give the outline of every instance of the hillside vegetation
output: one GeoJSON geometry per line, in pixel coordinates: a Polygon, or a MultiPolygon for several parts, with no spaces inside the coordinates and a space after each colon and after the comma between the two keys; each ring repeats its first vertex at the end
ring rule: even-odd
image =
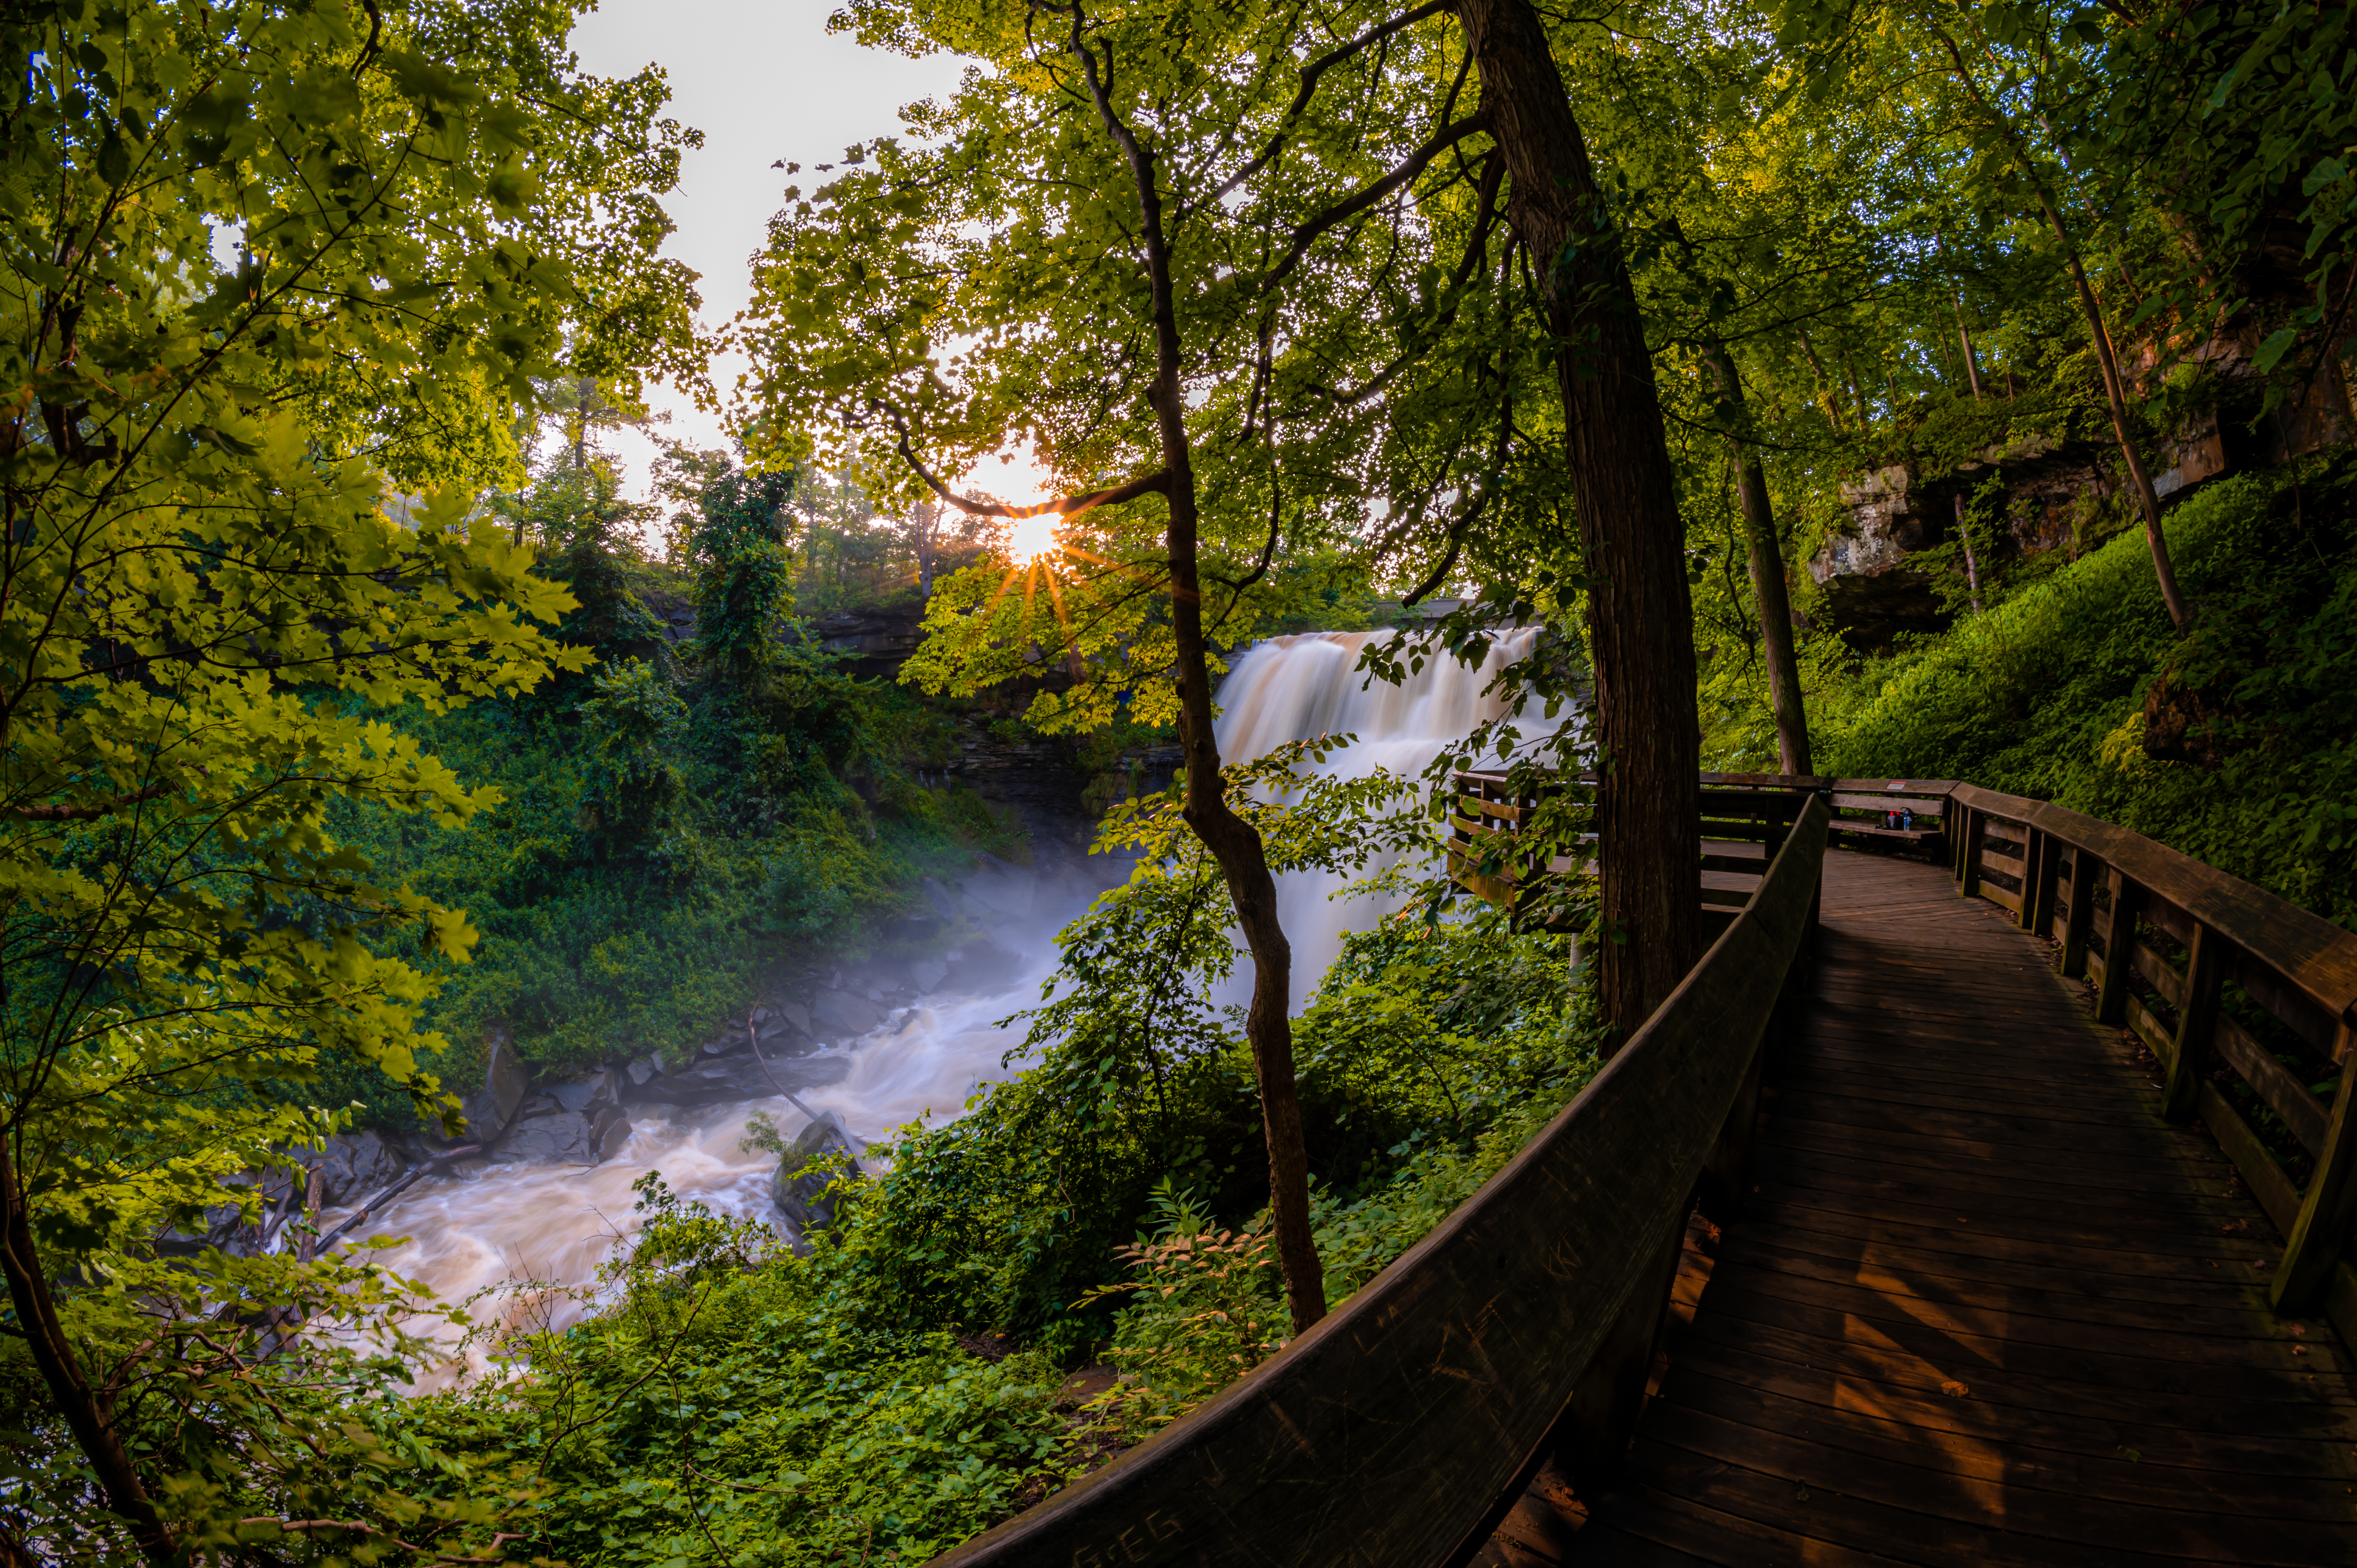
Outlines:
{"type": "Polygon", "coordinates": [[[1948,777],[2058,802],[2142,832],[2354,929],[2357,922],[2357,459],[2345,452],[2290,468],[2216,481],[2169,512],[2169,532],[2180,579],[2197,605],[2197,620],[2184,636],[2169,627],[2140,535],[2126,533],[1943,635],[1867,665],[1823,700],[1824,769],[1856,776],[1948,777]]]}

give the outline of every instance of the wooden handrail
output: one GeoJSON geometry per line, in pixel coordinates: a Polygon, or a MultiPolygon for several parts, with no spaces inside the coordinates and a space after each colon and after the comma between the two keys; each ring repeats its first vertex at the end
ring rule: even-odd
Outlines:
{"type": "Polygon", "coordinates": [[[2232,942],[2243,952],[2258,957],[2293,983],[2324,1013],[2338,1020],[2357,1007],[2357,935],[2264,890],[2130,830],[2048,802],[2003,794],[1966,783],[1955,786],[1951,798],[1971,809],[2044,834],[2089,853],[2232,942]]]}
{"type": "MultiPolygon", "coordinates": [[[[2287,1241],[2270,1280],[2270,1298],[2287,1314],[2322,1310],[2346,1342],[2357,1348],[2357,1267],[2347,1255],[2352,1219],[2357,1217],[2357,1092],[2338,1092],[2329,1105],[2222,1004],[2227,983],[2347,1074],[2357,1068],[2357,936],[2255,886],[2132,831],[2059,806],[1953,780],[1895,780],[1754,774],[1704,774],[1705,801],[1807,791],[1829,800],[1835,810],[1876,811],[1890,800],[1937,801],[1939,829],[1901,837],[1943,839],[1959,892],[1997,904],[2029,931],[2056,940],[2062,975],[2097,981],[2096,1018],[2142,1038],[2163,1066],[2162,1114],[2172,1121],[2202,1120],[2287,1241]],[[2233,1101],[2208,1079],[2221,1063],[2274,1112],[2316,1163],[2306,1187],[2298,1187],[2233,1101]],[[2164,933],[2184,950],[2181,966],[2142,940],[2147,928],[2164,933]]],[[[1538,875],[1566,869],[1530,865],[1512,843],[1523,808],[1475,805],[1480,816],[1458,818],[1451,859],[1462,883],[1482,897],[1516,908],[1538,875]]],[[[1469,802],[1512,787],[1502,772],[1459,773],[1461,797],[1469,802]]],[[[1835,831],[1888,836],[1889,830],[1835,818],[1835,831]]],[[[1704,871],[1731,869],[1729,857],[1705,854],[1704,871]]],[[[1521,786],[1540,795],[1558,786],[1553,780],[1521,786]]]]}
{"type": "Polygon", "coordinates": [[[2160,1110],[2170,1121],[2201,1120],[2287,1240],[2268,1288],[2277,1310],[2296,1315],[2322,1310],[2345,1342],[2357,1347],[2357,1269],[2346,1253],[2357,1194],[2357,1097],[2347,1081],[2357,1058],[2357,936],[2250,884],[2125,828],[2055,805],[1960,783],[1950,794],[1950,863],[1960,891],[1996,902],[2032,934],[2056,939],[2063,975],[2097,981],[2096,1019],[2128,1029],[2150,1048],[2165,1072],[2160,1110]],[[2250,1002],[2340,1067],[2342,1085],[2329,1107],[2221,1004],[2227,981],[2238,982],[2250,1002]],[[2232,1100],[2209,1079],[2220,1063],[2249,1087],[2315,1159],[2306,1187],[2297,1186],[2232,1100]],[[2167,933],[2186,953],[2181,969],[2141,939],[2145,926],[2167,933]]]}
{"type": "Polygon", "coordinates": [[[1812,924],[1831,809],[1812,795],[1748,903],[1682,984],[1571,1104],[1454,1214],[1315,1327],[1251,1374],[1112,1465],[937,1560],[962,1568],[1009,1564],[1112,1568],[1113,1564],[1436,1563],[1475,1536],[1541,1442],[1603,1455],[1631,1430],[1693,1197],[1706,1176],[1738,1187],[1770,1022],[1803,952],[1812,924]]]}

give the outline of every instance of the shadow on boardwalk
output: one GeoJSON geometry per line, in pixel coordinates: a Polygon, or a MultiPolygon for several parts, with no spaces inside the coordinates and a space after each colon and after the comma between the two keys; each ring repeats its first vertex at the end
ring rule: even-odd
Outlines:
{"type": "Polygon", "coordinates": [[[1624,1469],[1582,1505],[1544,1475],[1475,1561],[1480,1564],[1598,1563],[2049,1565],[2357,1564],[2357,1389],[2348,1356],[2324,1322],[2278,1319],[2266,1306],[2266,1277],[2282,1244],[2206,1133],[2159,1121],[2157,1088],[2113,1031],[2098,1029],[2035,943],[1983,900],[1959,898],[1941,869],[1861,854],[1828,856],[1816,992],[1771,1074],[1746,1214],[1723,1235],[1695,1221],[1653,1398],[1624,1469]]]}

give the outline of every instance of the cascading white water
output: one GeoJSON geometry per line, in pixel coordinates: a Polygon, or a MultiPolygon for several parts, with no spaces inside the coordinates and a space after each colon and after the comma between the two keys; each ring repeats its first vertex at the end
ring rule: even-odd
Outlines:
{"type": "MultiPolygon", "coordinates": [[[[526,1281],[569,1287],[572,1294],[501,1292],[470,1309],[475,1321],[561,1327],[588,1309],[583,1292],[619,1242],[640,1229],[632,1184],[656,1170],[674,1193],[733,1216],[777,1223],[771,1184],[777,1157],[741,1146],[753,1114],[766,1112],[791,1138],[807,1121],[790,1101],[778,1097],[703,1109],[637,1108],[626,1146],[601,1165],[495,1165],[474,1177],[425,1180],[354,1235],[404,1238],[370,1261],[425,1285],[447,1304],[526,1281]]],[[[956,1117],[981,1084],[1005,1077],[1000,1059],[1023,1036],[996,1023],[1038,998],[1039,985],[1055,968],[1054,933],[1086,907],[1087,897],[1069,892],[1039,908],[1035,921],[994,932],[996,947],[1011,952],[1005,989],[987,993],[931,996],[883,1027],[836,1049],[849,1057],[847,1075],[832,1085],[799,1090],[799,1099],[817,1112],[834,1111],[857,1133],[872,1139],[923,1116],[937,1122],[956,1117]]],[[[478,1342],[463,1359],[426,1375],[425,1387],[487,1369],[489,1346],[478,1342]]],[[[455,1344],[459,1330],[437,1325],[413,1330],[455,1344]]]]}
{"type": "MultiPolygon", "coordinates": [[[[1415,782],[1445,747],[1507,712],[1507,704],[1486,691],[1501,670],[1525,656],[1537,634],[1536,628],[1513,628],[1494,638],[1479,665],[1462,663],[1432,644],[1425,668],[1395,686],[1355,671],[1361,652],[1371,639],[1390,638],[1389,632],[1317,633],[1275,638],[1254,647],[1238,661],[1218,693],[1223,709],[1217,731],[1222,757],[1232,763],[1256,758],[1287,741],[1328,736],[1357,737],[1314,770],[1340,777],[1366,778],[1379,768],[1415,782]]],[[[1316,988],[1347,929],[1365,929],[1397,905],[1379,895],[1333,898],[1345,879],[1320,872],[1288,875],[1279,880],[1279,912],[1293,950],[1292,1000],[1297,1009],[1316,988]]],[[[1524,725],[1526,731],[1553,725],[1524,725]]]]}
{"type": "MultiPolygon", "coordinates": [[[[637,1225],[632,1184],[655,1169],[674,1192],[731,1215],[773,1220],[772,1156],[740,1147],[753,1112],[767,1112],[791,1136],[806,1120],[783,1097],[699,1110],[634,1109],[634,1130],[625,1148],[598,1166],[496,1165],[474,1178],[425,1180],[357,1235],[404,1238],[371,1260],[456,1303],[511,1282],[540,1281],[579,1290],[637,1225]]],[[[1220,747],[1230,762],[1253,758],[1288,740],[1352,733],[1359,738],[1323,765],[1329,771],[1359,778],[1380,767],[1413,780],[1447,745],[1504,711],[1484,690],[1500,669],[1526,653],[1534,632],[1514,629],[1497,638],[1480,665],[1469,667],[1442,653],[1397,687],[1354,673],[1361,649],[1383,632],[1308,634],[1273,639],[1246,651],[1221,689],[1220,747]]],[[[1054,936],[1093,896],[1071,886],[1040,898],[1028,919],[996,929],[994,942],[1016,956],[1005,968],[1006,989],[987,994],[934,995],[879,1030],[834,1047],[849,1057],[847,1075],[831,1086],[800,1091],[813,1110],[836,1112],[854,1131],[872,1139],[927,1113],[935,1122],[955,1117],[980,1084],[1003,1077],[1002,1058],[1022,1037],[996,1022],[1033,1001],[1055,965],[1054,936]]],[[[1284,877],[1280,908],[1294,949],[1296,1004],[1313,990],[1348,929],[1363,928],[1388,911],[1369,899],[1329,900],[1339,879],[1317,874],[1284,877]]],[[[486,1297],[475,1316],[562,1326],[586,1310],[578,1295],[486,1297]]],[[[477,1372],[487,1365],[479,1346],[465,1360],[477,1372]]],[[[443,1381],[460,1369],[456,1362],[428,1380],[443,1381]]]]}

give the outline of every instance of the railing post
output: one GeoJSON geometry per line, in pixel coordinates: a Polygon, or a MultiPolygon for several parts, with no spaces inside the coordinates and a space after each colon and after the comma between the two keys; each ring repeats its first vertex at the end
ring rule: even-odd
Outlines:
{"type": "Polygon", "coordinates": [[[2197,1112],[2200,1085],[2208,1067],[2219,1005],[2223,940],[2203,924],[2197,924],[2185,973],[2172,1059],[2169,1064],[2162,1099],[2163,1119],[2179,1122],[2190,1120],[2197,1112]]]}
{"type": "Polygon", "coordinates": [[[2072,868],[2060,971],[2064,978],[2076,979],[2085,975],[2087,941],[2092,924],[2095,859],[2086,849],[2074,846],[2072,852],[2072,868]]]}
{"type": "Polygon", "coordinates": [[[2025,844],[2021,919],[2022,928],[2035,937],[2045,938],[2050,924],[2055,885],[2058,874],[2059,843],[2051,834],[2034,829],[2029,830],[2029,843],[2025,844]]]}
{"type": "Polygon", "coordinates": [[[2109,872],[2111,900],[2104,929],[2104,970],[2096,1004],[2096,1022],[2115,1026],[2125,1019],[2137,909],[2143,890],[2115,867],[2109,872]]]}
{"type": "MultiPolygon", "coordinates": [[[[2328,1283],[2352,1221],[2352,1204],[2357,1198],[2357,1086],[2351,1083],[2345,1069],[2324,1143],[2270,1291],[2271,1302],[2279,1313],[2301,1316],[2313,1309],[2328,1283]]],[[[2334,1056],[2346,1063],[2357,1043],[2357,1025],[2344,1018],[2336,1043],[2334,1056]]]]}
{"type": "Polygon", "coordinates": [[[1977,896],[1980,881],[1980,861],[1986,837],[1986,813],[1974,809],[1968,816],[1963,839],[1962,862],[1958,881],[1958,890],[1961,897],[1977,896]]]}
{"type": "Polygon", "coordinates": [[[1586,1485],[1620,1465],[1644,1405],[1647,1381],[1677,1276],[1693,1204],[1679,1207],[1674,1224],[1657,1253],[1640,1273],[1621,1309],[1573,1392],[1561,1418],[1550,1433],[1550,1446],[1555,1465],[1577,1485],[1586,1485]]]}

